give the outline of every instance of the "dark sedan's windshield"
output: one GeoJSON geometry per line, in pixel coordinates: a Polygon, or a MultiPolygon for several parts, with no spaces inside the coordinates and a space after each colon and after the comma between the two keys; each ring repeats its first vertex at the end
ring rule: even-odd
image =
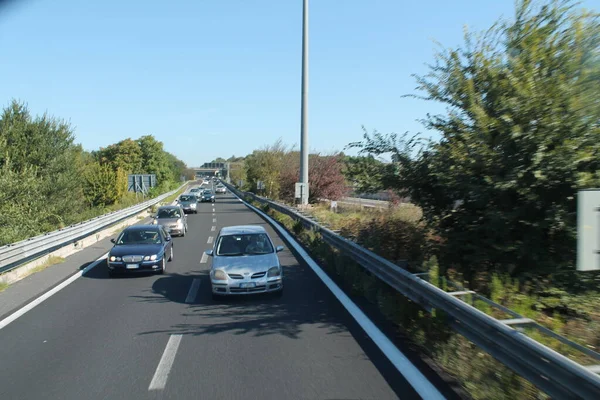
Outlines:
{"type": "Polygon", "coordinates": [[[258,234],[253,234],[231,235],[222,236],[218,239],[216,254],[219,256],[255,255],[268,254],[275,252],[267,235],[263,233],[258,234]]]}
{"type": "Polygon", "coordinates": [[[205,195],[211,195],[212,193],[212,191],[210,190],[206,190],[202,193],[205,195]]]}
{"type": "Polygon", "coordinates": [[[161,219],[162,218],[168,219],[169,218],[181,218],[181,215],[180,210],[176,209],[172,208],[174,209],[162,209],[158,211],[157,218],[161,219]]]}
{"type": "Polygon", "coordinates": [[[117,245],[146,244],[158,244],[162,243],[161,236],[157,230],[125,230],[121,235],[116,242],[117,245]]]}

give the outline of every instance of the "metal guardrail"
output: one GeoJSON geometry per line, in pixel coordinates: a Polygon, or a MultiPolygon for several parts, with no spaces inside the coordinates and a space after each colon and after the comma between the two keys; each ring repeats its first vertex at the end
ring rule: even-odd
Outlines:
{"type": "Polygon", "coordinates": [[[241,197],[247,196],[262,204],[267,204],[273,209],[302,222],[304,226],[321,234],[323,240],[332,246],[349,255],[369,272],[427,310],[437,309],[445,314],[451,327],[502,363],[555,399],[600,399],[600,376],[596,375],[600,370],[597,366],[583,366],[529,337],[513,327],[523,325],[534,327],[595,359],[600,361],[600,354],[571,341],[528,319],[471,291],[463,290],[448,293],[419,277],[427,274],[413,274],[372,252],[322,226],[285,205],[259,197],[252,193],[242,193],[230,185],[226,185],[231,191],[241,197]],[[504,320],[495,319],[459,298],[467,294],[477,295],[480,300],[509,314],[515,318],[504,320]]]}
{"type": "Polygon", "coordinates": [[[51,232],[37,236],[18,242],[0,247],[0,274],[9,271],[23,264],[70,244],[78,241],[123,220],[128,218],[158,203],[177,192],[189,184],[187,182],[179,188],[147,201],[124,209],[99,216],[92,219],[51,232]]]}

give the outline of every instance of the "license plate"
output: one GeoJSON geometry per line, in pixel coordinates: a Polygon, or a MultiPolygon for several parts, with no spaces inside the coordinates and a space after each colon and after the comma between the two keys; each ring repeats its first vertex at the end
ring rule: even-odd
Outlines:
{"type": "Polygon", "coordinates": [[[257,285],[253,282],[249,282],[247,283],[242,283],[240,284],[240,288],[253,288],[257,285]]]}
{"type": "Polygon", "coordinates": [[[137,269],[139,268],[139,264],[127,264],[126,267],[126,269],[137,269]]]}

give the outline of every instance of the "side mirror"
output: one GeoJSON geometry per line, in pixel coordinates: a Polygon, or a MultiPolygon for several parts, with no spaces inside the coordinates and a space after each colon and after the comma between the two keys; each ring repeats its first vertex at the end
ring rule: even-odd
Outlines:
{"type": "Polygon", "coordinates": [[[111,243],[116,243],[116,239],[112,238],[110,240],[111,243]]]}
{"type": "Polygon", "coordinates": [[[277,246],[276,248],[276,252],[280,252],[284,250],[284,246],[277,246]]]}
{"type": "Polygon", "coordinates": [[[213,256],[213,250],[207,250],[206,249],[205,254],[209,256],[213,256]]]}
{"type": "Polygon", "coordinates": [[[172,239],[172,237],[170,236],[168,236],[164,239],[168,242],[170,242],[172,239]]]}

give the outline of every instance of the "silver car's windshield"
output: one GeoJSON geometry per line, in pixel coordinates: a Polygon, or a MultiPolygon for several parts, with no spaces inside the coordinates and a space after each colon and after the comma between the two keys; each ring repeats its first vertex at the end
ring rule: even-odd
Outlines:
{"type": "Polygon", "coordinates": [[[117,245],[145,244],[160,244],[162,241],[159,232],[155,230],[133,230],[127,231],[126,229],[120,236],[116,242],[117,245]]]}
{"type": "Polygon", "coordinates": [[[263,233],[259,233],[257,234],[251,234],[231,235],[221,236],[217,242],[216,255],[220,256],[260,255],[273,253],[275,251],[267,235],[263,233]]]}
{"type": "Polygon", "coordinates": [[[181,218],[181,214],[179,210],[177,209],[163,209],[158,211],[157,218],[161,219],[164,218],[170,219],[175,218],[181,218]]]}
{"type": "Polygon", "coordinates": [[[180,201],[186,202],[189,201],[194,201],[195,199],[195,197],[190,196],[186,195],[182,195],[181,197],[180,195],[180,201]]]}

